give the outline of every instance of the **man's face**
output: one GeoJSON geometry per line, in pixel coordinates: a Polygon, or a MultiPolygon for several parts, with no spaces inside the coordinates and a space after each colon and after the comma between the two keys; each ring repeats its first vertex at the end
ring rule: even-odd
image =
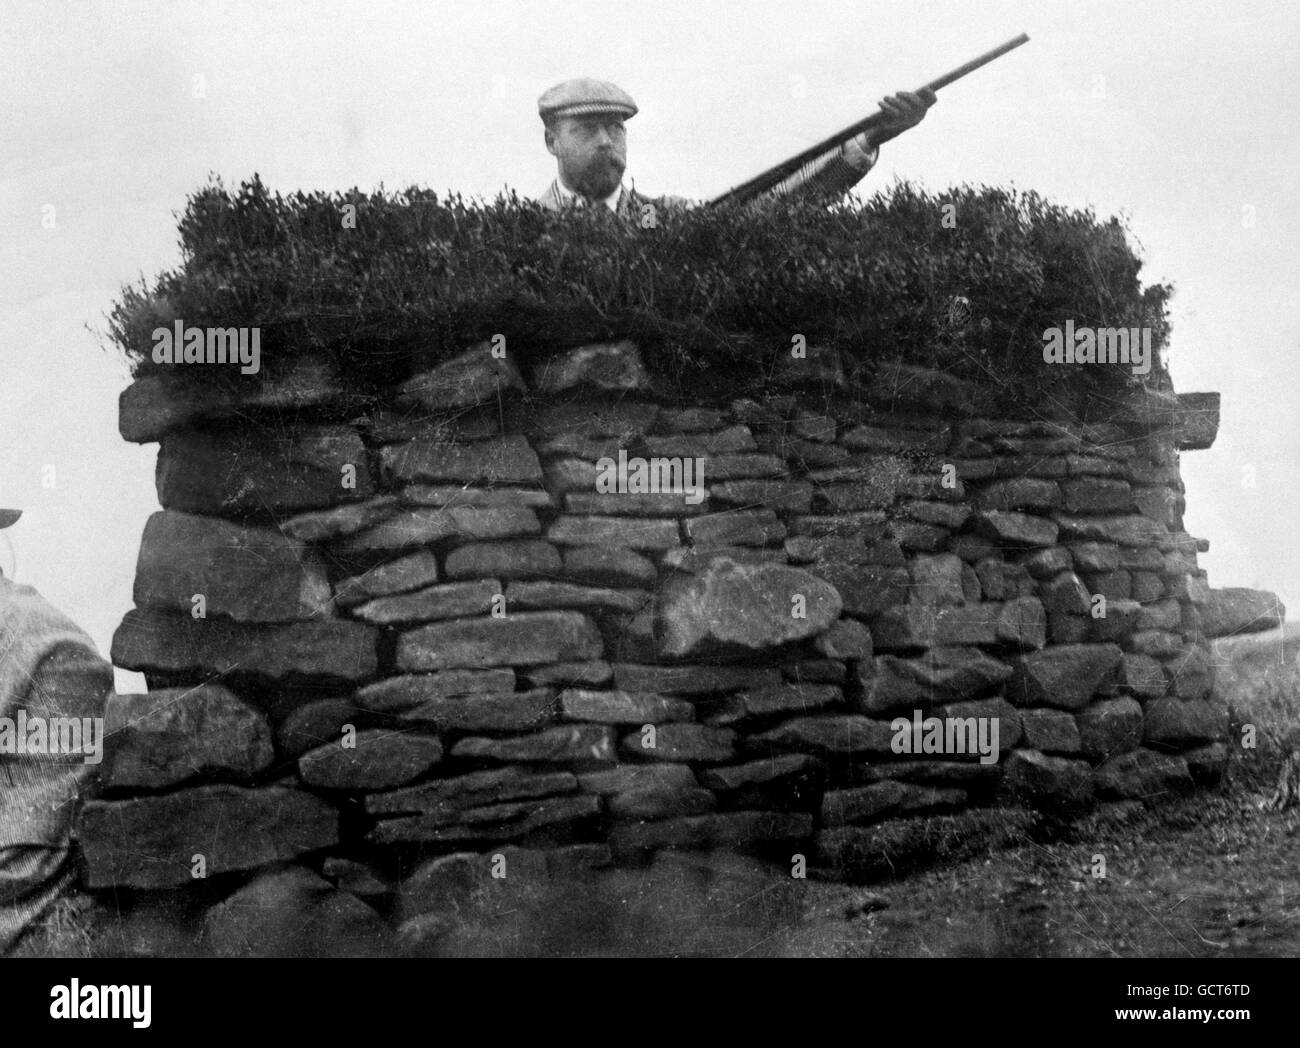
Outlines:
{"type": "Polygon", "coordinates": [[[560,176],[568,187],[589,198],[605,198],[614,192],[620,184],[626,165],[626,134],[622,118],[609,114],[558,118],[545,134],[547,149],[558,158],[560,176]]]}

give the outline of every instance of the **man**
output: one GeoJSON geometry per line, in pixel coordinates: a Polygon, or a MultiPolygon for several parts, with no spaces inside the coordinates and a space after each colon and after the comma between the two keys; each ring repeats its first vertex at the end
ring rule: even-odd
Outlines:
{"type": "MultiPolygon", "coordinates": [[[[79,801],[96,770],[85,754],[59,752],[47,735],[56,718],[93,718],[101,747],[104,706],[114,684],[111,666],[97,654],[89,637],[31,588],[13,583],[0,574],[0,957],[12,951],[34,932],[76,880],[76,867],[72,857],[71,832],[79,801]],[[18,753],[17,737],[20,726],[25,737],[18,753]],[[41,744],[34,733],[40,731],[45,740],[41,744]]],[[[0,528],[10,527],[21,515],[20,511],[0,510],[0,528]]]]}
{"type": "MultiPolygon", "coordinates": [[[[558,176],[537,201],[550,210],[596,203],[620,214],[635,214],[645,200],[621,182],[627,161],[625,122],[639,111],[629,94],[612,83],[582,77],[553,86],[539,98],[539,114],[544,123],[546,149],[557,158],[558,176]]],[[[881,100],[880,105],[886,116],[885,122],[814,159],[768,191],[773,196],[797,195],[829,204],[850,190],[876,163],[880,145],[920,122],[936,98],[933,91],[901,92],[881,100]]],[[[673,206],[687,206],[683,198],[667,197],[656,201],[673,206]]]]}

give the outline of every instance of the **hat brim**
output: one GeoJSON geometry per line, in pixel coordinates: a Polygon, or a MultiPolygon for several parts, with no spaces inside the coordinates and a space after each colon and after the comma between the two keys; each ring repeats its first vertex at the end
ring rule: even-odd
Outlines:
{"type": "Polygon", "coordinates": [[[600,103],[586,103],[573,105],[544,111],[541,115],[544,121],[566,117],[577,117],[599,115],[613,116],[623,120],[628,120],[637,113],[637,109],[600,103]]]}
{"type": "Polygon", "coordinates": [[[0,509],[0,529],[6,528],[14,524],[22,515],[22,510],[0,509]]]}

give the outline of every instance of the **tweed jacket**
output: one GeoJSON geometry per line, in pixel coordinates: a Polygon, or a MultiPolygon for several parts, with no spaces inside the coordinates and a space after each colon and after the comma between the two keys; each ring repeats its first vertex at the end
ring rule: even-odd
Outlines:
{"type": "MultiPolygon", "coordinates": [[[[828,205],[839,199],[856,185],[876,163],[879,153],[878,146],[867,151],[855,142],[829,151],[810,161],[764,194],[771,196],[799,196],[828,205]]],[[[643,204],[652,204],[659,207],[689,207],[694,205],[684,198],[671,196],[654,198],[640,196],[635,190],[623,187],[615,210],[622,216],[635,216],[643,204]]],[[[556,179],[536,201],[549,210],[561,210],[570,205],[571,195],[564,192],[556,179]]]]}
{"type": "Polygon", "coordinates": [[[77,873],[72,847],[73,822],[82,796],[93,780],[97,769],[83,755],[70,755],[48,745],[31,752],[33,723],[48,726],[58,718],[100,718],[98,756],[102,756],[104,710],[113,686],[112,667],[96,653],[90,638],[32,589],[0,576],[0,956],[8,955],[33,936],[61,898],[75,888],[77,873]],[[20,750],[16,740],[20,733],[25,740],[20,750]]]}
{"type": "MultiPolygon", "coordinates": [[[[691,202],[684,198],[671,196],[655,197],[644,196],[634,188],[623,186],[620,190],[615,210],[620,217],[635,217],[640,215],[643,206],[649,205],[665,208],[685,208],[691,206],[691,202]]],[[[548,210],[559,211],[569,207],[604,206],[590,204],[582,197],[564,193],[558,184],[558,180],[554,180],[544,193],[536,201],[548,210]]]]}
{"type": "MultiPolygon", "coordinates": [[[[112,666],[97,654],[89,637],[31,588],[0,576],[0,724],[12,740],[17,723],[50,718],[103,718],[107,699],[113,688],[112,666]]],[[[84,760],[63,754],[15,752],[9,742],[0,752],[0,849],[20,845],[67,847],[80,793],[97,771],[84,760]]]]}

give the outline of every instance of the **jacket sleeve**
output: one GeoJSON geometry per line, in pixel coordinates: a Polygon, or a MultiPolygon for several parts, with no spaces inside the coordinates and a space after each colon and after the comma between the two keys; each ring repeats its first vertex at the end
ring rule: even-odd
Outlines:
{"type": "Polygon", "coordinates": [[[80,797],[94,779],[103,750],[103,711],[114,684],[111,665],[97,654],[89,637],[32,590],[0,578],[0,847],[22,845],[67,846],[80,797]],[[27,730],[23,748],[27,749],[34,730],[44,731],[45,745],[36,752],[16,752],[20,725],[27,730]],[[51,732],[59,732],[60,746],[50,745],[51,732]],[[69,746],[81,746],[81,752],[65,752],[69,746]]]}
{"type": "Polygon", "coordinates": [[[32,939],[38,939],[38,929],[62,896],[74,889],[77,872],[68,848],[22,845],[13,847],[0,847],[0,957],[7,957],[19,946],[32,939]]]}
{"type": "Polygon", "coordinates": [[[829,205],[842,197],[857,184],[876,163],[879,153],[879,147],[866,148],[866,138],[863,134],[845,144],[819,156],[803,165],[798,171],[784,179],[763,195],[778,196],[798,196],[829,205]]]}

